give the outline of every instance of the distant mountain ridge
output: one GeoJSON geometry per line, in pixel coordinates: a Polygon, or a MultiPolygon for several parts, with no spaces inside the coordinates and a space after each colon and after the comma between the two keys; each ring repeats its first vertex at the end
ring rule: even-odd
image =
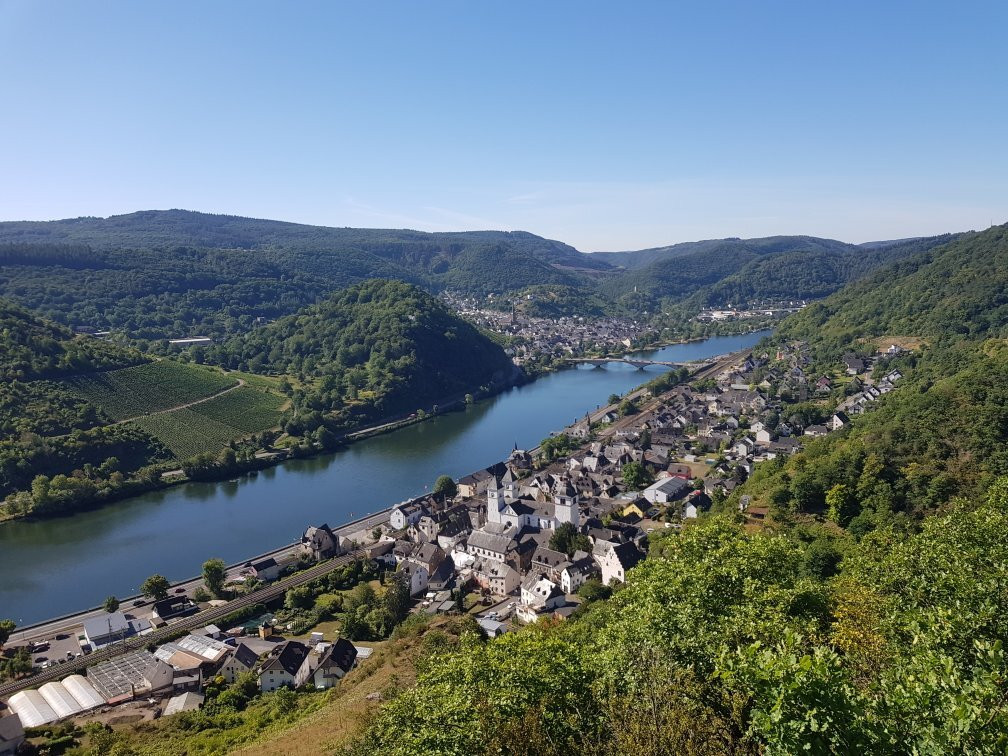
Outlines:
{"type": "Polygon", "coordinates": [[[225,338],[317,303],[333,292],[372,278],[399,280],[436,292],[448,289],[473,296],[504,295],[533,298],[546,287],[564,293],[564,312],[586,315],[605,313],[631,316],[673,308],[676,320],[684,322],[703,307],[767,299],[810,299],[825,296],[876,267],[949,240],[947,236],[859,245],[807,236],[706,240],[630,252],[582,253],[570,245],[522,231],[425,232],[399,229],[336,228],[180,210],[150,210],[103,218],[86,217],[45,222],[23,221],[0,222],[0,293],[58,323],[122,332],[129,338],[150,341],[198,335],[225,338]]]}

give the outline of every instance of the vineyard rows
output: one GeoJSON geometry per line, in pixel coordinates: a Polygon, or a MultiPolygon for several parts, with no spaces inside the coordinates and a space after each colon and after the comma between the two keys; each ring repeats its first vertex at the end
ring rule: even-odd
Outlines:
{"type": "Polygon", "coordinates": [[[69,385],[88,401],[100,407],[104,413],[115,420],[122,420],[198,400],[222,391],[236,383],[234,379],[206,368],[167,361],[160,361],[117,370],[80,376],[68,381],[69,385]]]}
{"type": "Polygon", "coordinates": [[[185,459],[204,452],[216,453],[233,441],[277,425],[280,419],[280,409],[283,399],[249,387],[242,387],[221,396],[192,407],[150,416],[133,421],[136,425],[157,438],[168,447],[178,459],[185,459]]]}

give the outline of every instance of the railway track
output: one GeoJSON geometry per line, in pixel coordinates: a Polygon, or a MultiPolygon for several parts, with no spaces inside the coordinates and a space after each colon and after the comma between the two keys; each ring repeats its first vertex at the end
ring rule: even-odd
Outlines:
{"type": "Polygon", "coordinates": [[[285,594],[287,590],[316,580],[364,555],[363,551],[355,550],[263,587],[221,606],[204,610],[142,636],[135,636],[99,649],[92,653],[54,666],[28,677],[0,684],[0,697],[6,698],[21,690],[38,686],[51,681],[58,680],[75,673],[82,673],[89,667],[128,652],[164,642],[182,632],[186,632],[212,624],[238,611],[256,604],[264,604],[274,600],[285,594]]]}

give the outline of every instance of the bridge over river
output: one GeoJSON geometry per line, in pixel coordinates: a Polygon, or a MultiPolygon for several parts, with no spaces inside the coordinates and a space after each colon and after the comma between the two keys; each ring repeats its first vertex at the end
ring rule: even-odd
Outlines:
{"type": "Polygon", "coordinates": [[[672,368],[687,367],[694,368],[706,363],[706,361],[678,362],[651,360],[644,358],[625,356],[627,357],[607,357],[597,358],[575,357],[565,358],[565,362],[572,364],[589,364],[599,367],[603,367],[607,364],[618,363],[624,363],[641,370],[649,366],[659,366],[672,368]]]}

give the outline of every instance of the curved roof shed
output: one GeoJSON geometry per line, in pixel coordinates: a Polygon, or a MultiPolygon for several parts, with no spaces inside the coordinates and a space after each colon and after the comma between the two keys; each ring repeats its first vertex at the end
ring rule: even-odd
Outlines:
{"type": "Polygon", "coordinates": [[[81,705],[60,682],[47,682],[39,688],[39,692],[55,712],[60,720],[66,718],[83,711],[81,705]]]}
{"type": "Polygon", "coordinates": [[[8,706],[20,719],[23,727],[35,727],[54,722],[59,718],[57,714],[38,690],[25,690],[12,695],[8,700],[8,706]]]}
{"type": "Polygon", "coordinates": [[[96,690],[86,678],[77,674],[69,676],[61,682],[66,689],[77,701],[85,711],[105,705],[106,701],[96,690]]]}

